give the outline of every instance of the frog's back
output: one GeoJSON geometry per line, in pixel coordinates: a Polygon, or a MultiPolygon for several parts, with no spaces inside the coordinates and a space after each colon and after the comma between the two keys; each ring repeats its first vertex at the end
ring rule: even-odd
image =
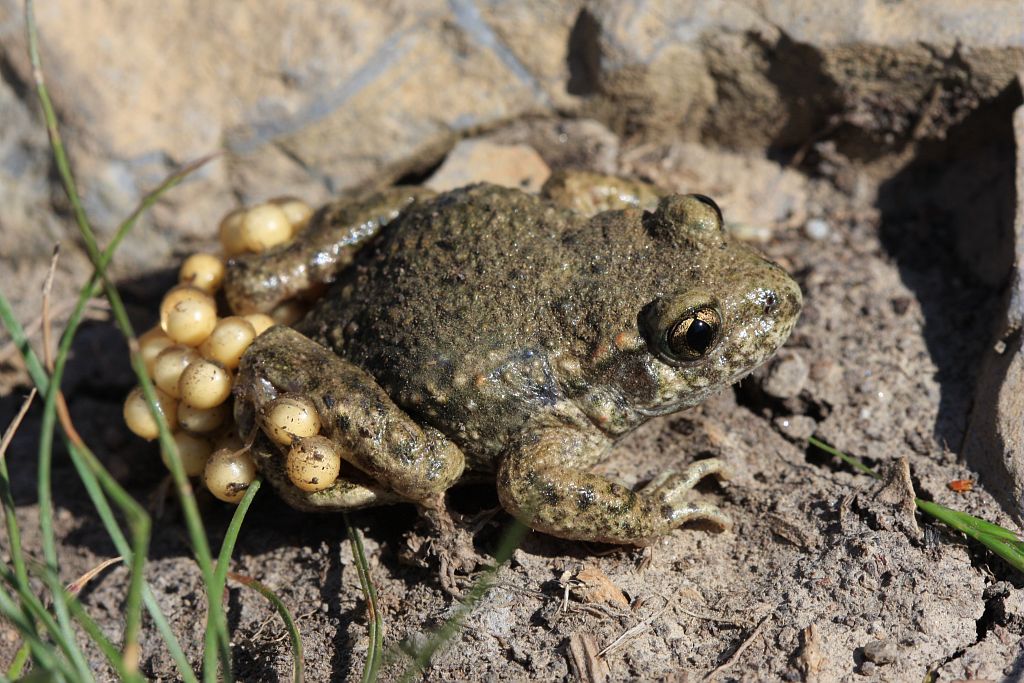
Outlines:
{"type": "Polygon", "coordinates": [[[565,291],[577,268],[578,251],[568,244],[585,221],[574,213],[524,192],[479,184],[413,205],[363,252],[301,327],[306,333],[374,375],[393,399],[413,416],[442,430],[465,450],[472,469],[487,469],[506,441],[537,410],[561,397],[551,367],[549,350],[565,343],[551,309],[552,293],[565,291]]]}

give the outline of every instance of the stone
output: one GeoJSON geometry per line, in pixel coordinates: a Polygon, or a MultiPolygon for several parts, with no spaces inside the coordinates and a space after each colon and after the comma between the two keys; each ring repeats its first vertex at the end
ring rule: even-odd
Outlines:
{"type": "MultiPolygon", "coordinates": [[[[942,139],[948,129],[1011,85],[1022,58],[1022,6],[1011,0],[994,0],[965,12],[956,0],[837,4],[823,12],[815,3],[791,0],[756,9],[725,0],[633,3],[502,3],[465,0],[382,3],[357,0],[340,9],[325,5],[296,6],[277,0],[257,4],[212,3],[200,8],[181,0],[141,8],[128,0],[54,1],[37,5],[44,66],[88,210],[101,237],[107,237],[147,191],[182,163],[217,150],[225,153],[161,200],[123,247],[113,273],[131,276],[164,264],[184,240],[209,240],[219,218],[236,204],[292,193],[315,204],[337,194],[420,176],[435,166],[460,138],[531,117],[587,116],[633,142],[670,139],[745,150],[768,148],[806,153],[802,145],[830,136],[841,153],[867,160],[918,141],[942,139]]],[[[0,0],[0,59],[5,65],[4,77],[23,89],[30,83],[20,1],[0,0]]],[[[742,235],[766,240],[764,215],[746,215],[740,206],[728,213],[742,235]]],[[[780,205],[764,202],[772,215],[802,226],[800,194],[764,195],[788,198],[780,205]]],[[[10,236],[33,232],[36,224],[22,217],[6,228],[10,236]]]]}
{"type": "Polygon", "coordinates": [[[983,363],[979,377],[963,449],[965,459],[980,475],[983,483],[999,495],[1006,509],[1019,520],[1024,520],[1024,407],[1024,349],[1021,344],[1024,327],[1024,107],[1019,107],[1014,113],[1014,129],[1016,150],[1016,206],[1014,225],[1014,264],[1006,302],[1006,312],[995,341],[983,363]]]}
{"type": "Polygon", "coordinates": [[[796,397],[804,387],[809,375],[809,367],[801,354],[790,349],[779,353],[770,363],[765,377],[762,383],[762,387],[766,394],[775,398],[784,399],[796,397]]]}
{"type": "Polygon", "coordinates": [[[896,661],[898,654],[897,646],[895,641],[885,639],[871,641],[863,646],[863,651],[865,659],[878,665],[890,664],[896,661]]]}
{"type": "Polygon", "coordinates": [[[524,144],[502,145],[482,139],[460,141],[452,150],[441,166],[424,184],[432,190],[443,192],[477,182],[487,182],[537,193],[552,171],[534,149],[524,144]]]}

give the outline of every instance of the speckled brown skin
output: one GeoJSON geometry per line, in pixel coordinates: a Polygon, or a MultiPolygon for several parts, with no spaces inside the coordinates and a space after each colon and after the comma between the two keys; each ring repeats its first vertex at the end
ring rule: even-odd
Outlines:
{"type": "Polygon", "coordinates": [[[346,458],[372,481],[352,479],[317,494],[301,494],[280,477],[273,452],[256,443],[269,479],[299,507],[335,509],[405,499],[433,505],[462,472],[494,473],[503,507],[534,528],[565,538],[644,544],[694,517],[728,521],[713,505],[686,502],[685,494],[703,475],[723,472],[719,460],[701,461],[679,474],[667,473],[639,492],[589,472],[621,436],[652,417],[694,405],[762,363],[785,341],[800,312],[801,298],[797,285],[783,270],[723,233],[719,210],[705,197],[672,195],[663,198],[653,213],[634,208],[601,213],[589,219],[545,199],[509,189],[480,184],[411,204],[364,249],[297,329],[316,344],[283,327],[268,331],[247,351],[240,369],[238,412],[243,431],[250,431],[256,411],[276,392],[303,393],[322,410],[326,433],[346,449],[346,458]],[[695,316],[710,323],[705,335],[677,333],[695,326],[695,316]]]}

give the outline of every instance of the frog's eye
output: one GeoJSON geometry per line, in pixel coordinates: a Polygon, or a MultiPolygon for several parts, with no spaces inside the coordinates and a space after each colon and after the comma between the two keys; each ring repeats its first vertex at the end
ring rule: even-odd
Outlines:
{"type": "Polygon", "coordinates": [[[675,360],[682,362],[697,360],[705,355],[714,345],[718,338],[721,326],[721,319],[719,314],[713,307],[702,307],[690,311],[670,326],[666,332],[665,343],[666,349],[675,360]]]}
{"type": "Polygon", "coordinates": [[[717,214],[718,220],[718,225],[720,226],[724,223],[722,211],[719,206],[714,200],[707,196],[702,194],[692,194],[691,196],[698,201],[713,210],[717,214]]]}

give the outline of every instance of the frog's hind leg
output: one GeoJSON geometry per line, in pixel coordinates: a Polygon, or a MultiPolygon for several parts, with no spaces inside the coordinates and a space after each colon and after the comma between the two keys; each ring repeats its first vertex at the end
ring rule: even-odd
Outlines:
{"type": "Polygon", "coordinates": [[[409,501],[357,472],[343,473],[330,488],[314,492],[304,491],[292,485],[284,468],[284,458],[267,438],[260,435],[251,448],[251,453],[262,474],[286,502],[296,509],[308,511],[349,511],[400,503],[409,501]]]}
{"type": "Polygon", "coordinates": [[[398,187],[379,192],[360,200],[340,200],[317,211],[306,228],[292,241],[261,253],[237,256],[228,261],[224,284],[225,295],[232,311],[238,314],[269,312],[281,303],[315,291],[335,278],[336,274],[351,263],[355,253],[414,200],[430,196],[432,192],[420,188],[398,187]]]}
{"type": "Polygon", "coordinates": [[[717,459],[700,460],[681,472],[662,475],[641,490],[636,491],[589,471],[589,466],[598,460],[610,444],[600,432],[574,427],[547,427],[531,433],[507,453],[499,470],[498,483],[499,497],[507,510],[532,528],[564,538],[623,544],[647,545],[658,537],[690,520],[706,519],[727,527],[731,524],[726,515],[715,506],[705,502],[687,500],[686,496],[696,483],[708,475],[728,476],[723,463],[717,459]]]}
{"type": "MultiPolygon", "coordinates": [[[[304,496],[304,500],[324,509],[346,509],[351,501],[374,496],[382,500],[383,490],[401,499],[432,507],[440,506],[445,491],[462,476],[465,460],[461,450],[436,429],[421,426],[392,401],[372,377],[356,366],[292,329],[284,326],[274,326],[259,336],[244,354],[239,369],[235,416],[241,432],[247,434],[258,428],[261,414],[275,397],[283,395],[301,396],[313,403],[319,413],[322,434],[336,444],[344,460],[355,467],[371,484],[360,484],[363,489],[325,490],[346,498],[336,504],[330,495],[304,496]]],[[[286,477],[271,481],[289,497],[295,496],[294,487],[286,477]]],[[[280,453],[273,462],[278,469],[287,446],[273,447],[280,453]]],[[[267,438],[260,433],[256,440],[267,438]]]]}

